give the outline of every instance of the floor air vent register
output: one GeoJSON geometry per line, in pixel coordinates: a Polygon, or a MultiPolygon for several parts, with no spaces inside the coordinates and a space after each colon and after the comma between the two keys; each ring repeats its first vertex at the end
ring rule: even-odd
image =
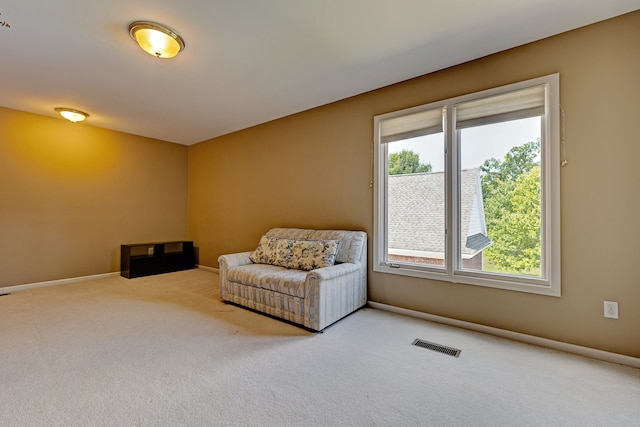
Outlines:
{"type": "Polygon", "coordinates": [[[412,345],[427,349],[438,352],[448,355],[452,356],[457,357],[461,354],[461,350],[449,347],[434,343],[419,339],[415,339],[412,344],[412,345]]]}

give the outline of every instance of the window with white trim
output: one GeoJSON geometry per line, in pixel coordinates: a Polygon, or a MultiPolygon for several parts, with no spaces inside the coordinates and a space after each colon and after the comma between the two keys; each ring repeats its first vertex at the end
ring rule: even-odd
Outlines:
{"type": "Polygon", "coordinates": [[[374,117],[374,212],[373,271],[556,296],[560,296],[560,207],[559,75],[556,74],[381,115],[374,117]]]}

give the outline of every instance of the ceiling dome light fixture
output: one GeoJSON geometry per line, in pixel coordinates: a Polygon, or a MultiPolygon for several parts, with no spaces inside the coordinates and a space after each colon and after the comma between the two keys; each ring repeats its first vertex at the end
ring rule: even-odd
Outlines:
{"type": "Polygon", "coordinates": [[[184,39],[174,31],[160,24],[148,21],[134,21],[129,26],[129,31],[130,35],[144,51],[159,58],[172,58],[185,48],[184,39]]]}
{"type": "Polygon", "coordinates": [[[82,111],[77,110],[69,108],[59,107],[54,109],[64,118],[68,120],[73,123],[78,122],[84,121],[85,119],[89,117],[89,114],[82,111]]]}

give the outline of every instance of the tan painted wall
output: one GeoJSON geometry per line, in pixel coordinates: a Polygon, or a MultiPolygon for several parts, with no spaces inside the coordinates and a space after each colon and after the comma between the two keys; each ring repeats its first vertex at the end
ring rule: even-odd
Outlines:
{"type": "Polygon", "coordinates": [[[640,101],[640,11],[515,49],[192,146],[189,150],[189,232],[200,248],[202,264],[216,267],[219,254],[254,249],[262,232],[274,226],[363,229],[372,234],[371,147],[374,115],[557,72],[561,75],[561,102],[566,111],[566,130],[569,165],[561,170],[562,212],[562,298],[558,298],[369,272],[369,297],[373,301],[624,354],[640,358],[640,281],[636,262],[640,257],[640,167],[640,131],[637,125],[640,101]],[[603,319],[604,299],[620,302],[620,320],[603,319]]]}
{"type": "Polygon", "coordinates": [[[119,271],[119,245],[123,243],[172,239],[185,239],[187,235],[187,147],[165,142],[97,128],[84,124],[73,124],[63,120],[0,108],[0,287],[119,271]]]}

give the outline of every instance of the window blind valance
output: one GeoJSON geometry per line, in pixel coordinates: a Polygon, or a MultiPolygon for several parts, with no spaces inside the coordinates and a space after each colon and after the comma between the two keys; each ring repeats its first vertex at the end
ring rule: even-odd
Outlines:
{"type": "Polygon", "coordinates": [[[462,103],[455,106],[456,129],[461,129],[513,120],[521,119],[544,115],[545,113],[545,94],[546,84],[477,100],[462,103]]]}
{"type": "Polygon", "coordinates": [[[443,132],[443,108],[437,108],[404,115],[381,120],[379,125],[380,137],[380,142],[385,143],[443,132]]]}

